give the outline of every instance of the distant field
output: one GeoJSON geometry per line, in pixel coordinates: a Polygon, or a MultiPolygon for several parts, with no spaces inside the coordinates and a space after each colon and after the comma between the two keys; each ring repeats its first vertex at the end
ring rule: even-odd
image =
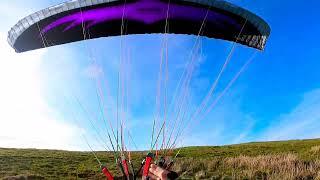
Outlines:
{"type": "MultiPolygon", "coordinates": [[[[204,147],[191,147],[183,148],[173,168],[180,174],[182,179],[302,179],[316,179],[320,180],[320,139],[304,140],[277,142],[254,143],[226,146],[204,147]]],[[[97,163],[91,153],[87,152],[76,152],[28,149],[0,149],[0,178],[6,179],[13,176],[28,176],[34,179],[105,179],[101,174],[97,163]]],[[[99,152],[98,155],[101,160],[108,164],[108,168],[115,174],[119,173],[111,153],[99,152]]],[[[136,169],[138,168],[144,153],[142,152],[136,152],[132,154],[136,169]]]]}

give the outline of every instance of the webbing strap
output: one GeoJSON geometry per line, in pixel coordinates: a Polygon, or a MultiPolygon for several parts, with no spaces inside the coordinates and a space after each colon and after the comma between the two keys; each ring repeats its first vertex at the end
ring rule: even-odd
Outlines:
{"type": "Polygon", "coordinates": [[[114,178],[107,168],[105,167],[103,167],[102,170],[103,174],[105,175],[107,180],[114,180],[114,178]]]}

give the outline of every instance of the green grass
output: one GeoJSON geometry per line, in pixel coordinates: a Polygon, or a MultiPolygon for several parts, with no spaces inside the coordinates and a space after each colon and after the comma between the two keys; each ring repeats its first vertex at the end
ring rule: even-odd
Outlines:
{"type": "MultiPolygon", "coordinates": [[[[182,178],[192,178],[203,179],[207,178],[216,179],[294,179],[320,179],[320,139],[302,140],[278,142],[252,143],[226,146],[204,147],[191,147],[183,148],[180,153],[173,168],[180,174],[182,178]]],[[[51,150],[21,149],[0,149],[0,178],[21,175],[33,175],[34,180],[36,177],[48,179],[106,179],[100,174],[99,166],[93,156],[90,152],[55,151],[51,150]]],[[[97,152],[99,157],[115,175],[120,173],[114,162],[113,154],[104,152],[97,152]]],[[[131,154],[137,170],[145,152],[136,152],[131,154]]]]}

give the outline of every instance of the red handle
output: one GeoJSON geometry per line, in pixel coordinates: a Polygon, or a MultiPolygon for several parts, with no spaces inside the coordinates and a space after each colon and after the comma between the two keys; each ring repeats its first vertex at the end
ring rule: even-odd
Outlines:
{"type": "Polygon", "coordinates": [[[103,174],[107,177],[107,180],[114,180],[113,176],[112,175],[105,166],[104,168],[103,166],[102,170],[103,174]]]}
{"type": "Polygon", "coordinates": [[[144,165],[142,177],[145,178],[148,176],[150,165],[151,165],[152,157],[148,156],[146,158],[145,165],[144,165]]]}
{"type": "Polygon", "coordinates": [[[125,175],[128,177],[129,177],[129,173],[127,161],[124,159],[122,160],[122,164],[124,171],[125,175]]]}

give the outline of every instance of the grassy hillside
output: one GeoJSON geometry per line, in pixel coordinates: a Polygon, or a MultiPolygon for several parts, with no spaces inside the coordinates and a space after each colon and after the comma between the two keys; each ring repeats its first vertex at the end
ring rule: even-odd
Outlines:
{"type": "MultiPolygon", "coordinates": [[[[205,147],[193,147],[183,148],[173,168],[180,174],[182,178],[189,179],[193,178],[200,179],[279,179],[320,179],[320,138],[313,140],[289,141],[281,142],[251,143],[227,146],[205,147]]],[[[28,149],[0,149],[0,178],[5,178],[20,175],[30,176],[34,179],[104,179],[99,170],[98,165],[91,153],[87,152],[76,152],[28,149]]],[[[100,159],[108,164],[108,167],[114,174],[119,173],[117,168],[114,164],[113,154],[99,151],[98,155],[100,159]]],[[[140,152],[136,152],[132,156],[137,169],[144,153],[140,152]]]]}

